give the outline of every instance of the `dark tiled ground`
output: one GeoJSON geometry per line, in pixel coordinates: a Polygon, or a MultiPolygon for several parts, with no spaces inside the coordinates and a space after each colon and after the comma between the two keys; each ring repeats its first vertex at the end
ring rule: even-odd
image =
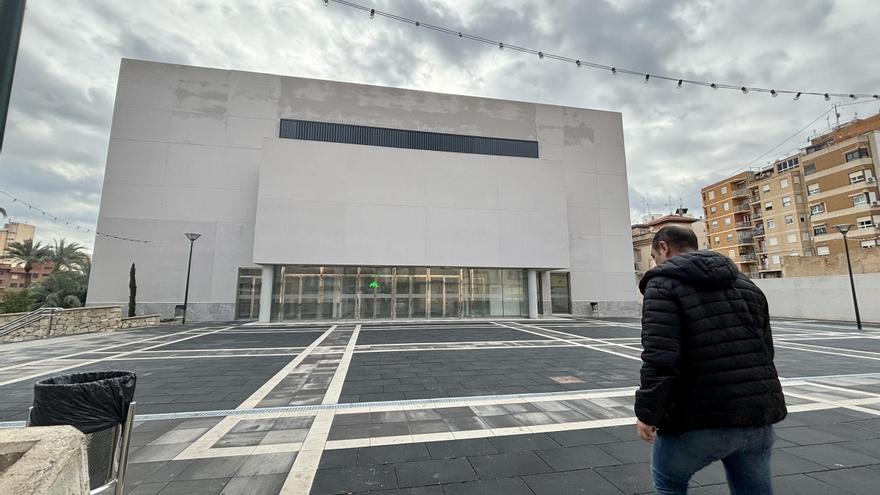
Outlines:
{"type": "Polygon", "coordinates": [[[341,402],[363,402],[414,399],[547,392],[630,386],[638,380],[638,368],[628,359],[584,348],[553,348],[549,349],[509,349],[367,353],[354,355],[342,393],[341,402]],[[561,384],[552,377],[572,376],[579,380],[574,383],[561,384]]]}
{"type": "MultiPolygon", "coordinates": [[[[384,490],[413,489],[405,493],[487,493],[560,494],[630,494],[653,493],[650,468],[650,448],[636,437],[633,426],[460,440],[325,451],[312,490],[313,495],[374,492],[384,490]]],[[[778,439],[772,461],[776,494],[834,493],[873,494],[880,481],[880,420],[868,414],[844,410],[795,413],[777,427],[778,439]],[[821,434],[823,444],[815,444],[821,434]]],[[[691,494],[728,493],[722,466],[716,462],[693,476],[691,494]]]]}
{"type": "Polygon", "coordinates": [[[370,330],[368,326],[362,331],[358,341],[358,345],[367,345],[405,343],[438,342],[500,341],[523,340],[545,340],[545,337],[529,334],[512,329],[502,328],[492,325],[485,326],[457,326],[446,329],[413,329],[391,330],[370,330]]]}

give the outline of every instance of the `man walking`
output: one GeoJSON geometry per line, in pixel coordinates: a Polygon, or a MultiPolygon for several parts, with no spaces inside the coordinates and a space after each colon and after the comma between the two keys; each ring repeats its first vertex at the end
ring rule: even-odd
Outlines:
{"type": "Polygon", "coordinates": [[[640,290],[644,295],[642,325],[642,352],[641,387],[636,393],[635,409],[639,437],[653,445],[652,470],[657,494],[686,494],[689,480],[694,473],[716,460],[723,461],[731,494],[763,495],[772,493],[770,459],[774,436],[772,424],[781,421],[787,414],[781,386],[773,360],[774,354],[767,301],[763,293],[727,257],[710,251],[698,251],[698,240],[692,230],[671,225],[660,230],[653,238],[652,255],[658,266],[648,271],[640,281],[640,290]]]}

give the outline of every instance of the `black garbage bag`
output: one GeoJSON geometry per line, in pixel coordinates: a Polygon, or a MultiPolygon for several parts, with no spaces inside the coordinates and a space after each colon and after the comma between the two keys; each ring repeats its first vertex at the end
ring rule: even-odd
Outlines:
{"type": "Polygon", "coordinates": [[[98,371],[63,375],[46,379],[35,383],[33,409],[30,416],[30,425],[37,426],[70,425],[87,434],[103,430],[124,422],[130,404],[133,400],[136,386],[136,376],[133,372],[123,371],[98,371]]]}

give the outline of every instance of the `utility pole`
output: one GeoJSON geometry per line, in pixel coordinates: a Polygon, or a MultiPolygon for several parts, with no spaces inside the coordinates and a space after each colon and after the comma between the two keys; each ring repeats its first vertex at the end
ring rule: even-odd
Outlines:
{"type": "Polygon", "coordinates": [[[15,66],[23,20],[26,0],[0,0],[0,150],[2,150],[3,141],[13,80],[15,66]]]}

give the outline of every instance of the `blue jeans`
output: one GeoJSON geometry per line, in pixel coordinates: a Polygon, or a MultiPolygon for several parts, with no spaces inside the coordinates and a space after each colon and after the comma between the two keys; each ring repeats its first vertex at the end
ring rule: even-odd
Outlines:
{"type": "Polygon", "coordinates": [[[731,495],[759,495],[772,494],[770,458],[775,437],[772,426],[759,427],[720,429],[707,429],[678,433],[659,434],[653,447],[652,468],[655,487],[658,495],[673,495],[686,494],[689,480],[699,470],[717,460],[721,460],[724,466],[731,495]]]}

